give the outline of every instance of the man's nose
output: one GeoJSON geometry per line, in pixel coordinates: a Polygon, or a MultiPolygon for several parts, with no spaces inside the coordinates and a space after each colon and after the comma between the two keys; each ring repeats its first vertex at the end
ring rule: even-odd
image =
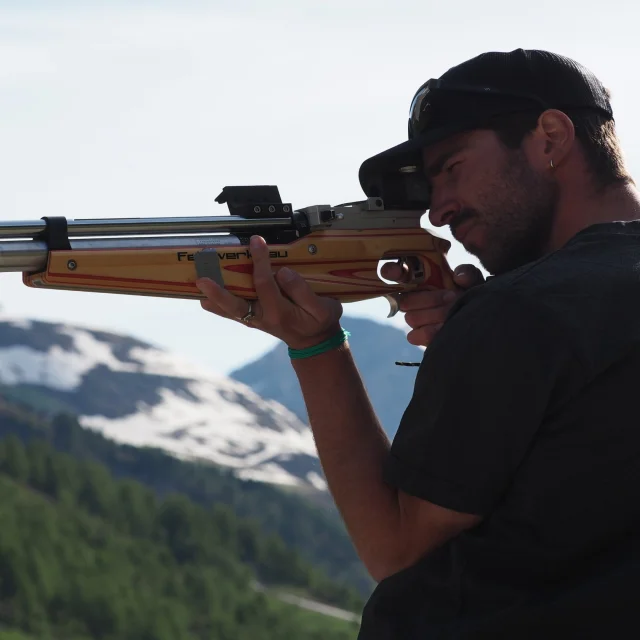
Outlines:
{"type": "Polygon", "coordinates": [[[460,211],[460,206],[458,202],[448,197],[446,200],[432,201],[432,205],[429,211],[429,219],[432,224],[437,227],[441,227],[447,225],[452,218],[460,211]]]}

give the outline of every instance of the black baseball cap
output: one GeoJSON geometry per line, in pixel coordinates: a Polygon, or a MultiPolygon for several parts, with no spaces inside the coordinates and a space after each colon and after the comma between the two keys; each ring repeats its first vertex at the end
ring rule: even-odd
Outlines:
{"type": "Polygon", "coordinates": [[[408,140],[367,159],[360,167],[359,176],[361,187],[368,197],[382,197],[386,206],[427,209],[430,205],[429,187],[422,170],[422,149],[458,133],[479,128],[503,116],[524,111],[552,109],[567,110],[583,109],[596,110],[613,120],[613,114],[606,89],[593,73],[577,62],[567,57],[546,51],[518,49],[510,52],[487,52],[449,69],[440,78],[428,80],[418,89],[411,103],[408,126],[408,140]]]}

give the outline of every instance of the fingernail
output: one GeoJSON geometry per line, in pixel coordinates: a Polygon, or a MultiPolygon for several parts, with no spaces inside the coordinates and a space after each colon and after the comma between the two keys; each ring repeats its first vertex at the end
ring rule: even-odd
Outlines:
{"type": "Polygon", "coordinates": [[[290,282],[294,279],[294,275],[293,271],[286,267],[282,267],[279,271],[278,274],[280,279],[286,282],[290,282]]]}
{"type": "Polygon", "coordinates": [[[195,283],[198,289],[203,293],[206,286],[206,285],[205,281],[201,280],[196,280],[195,283]]]}
{"type": "Polygon", "coordinates": [[[465,275],[467,273],[467,269],[465,268],[458,268],[454,271],[454,275],[458,277],[465,275]]]}
{"type": "Polygon", "coordinates": [[[452,301],[457,297],[455,293],[452,291],[447,291],[443,296],[443,301],[447,303],[452,301]]]}
{"type": "Polygon", "coordinates": [[[253,249],[259,248],[261,245],[261,237],[257,236],[252,236],[250,239],[250,247],[253,249]]]}

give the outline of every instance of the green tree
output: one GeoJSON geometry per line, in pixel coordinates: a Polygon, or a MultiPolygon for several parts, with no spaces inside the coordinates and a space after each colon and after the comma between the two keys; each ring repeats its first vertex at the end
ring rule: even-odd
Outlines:
{"type": "Polygon", "coordinates": [[[80,476],[78,472],[78,465],[69,454],[57,454],[49,457],[47,463],[47,493],[64,504],[69,505],[75,504],[80,491],[80,476]]]}
{"type": "Polygon", "coordinates": [[[40,639],[47,640],[51,634],[49,622],[46,610],[42,600],[38,596],[37,590],[35,585],[32,581],[24,580],[20,586],[20,588],[14,599],[14,603],[16,614],[15,621],[20,628],[40,639]]]}
{"type": "Polygon", "coordinates": [[[115,502],[115,486],[108,471],[103,465],[90,461],[80,463],[79,467],[80,475],[80,485],[78,495],[78,503],[85,508],[91,513],[97,515],[105,516],[109,514],[115,502]]]}
{"type": "Polygon", "coordinates": [[[152,537],[157,516],[157,501],[153,492],[137,482],[125,478],[117,483],[117,511],[115,517],[129,533],[135,536],[144,537],[152,537]]]}
{"type": "Polygon", "coordinates": [[[4,442],[4,446],[3,465],[2,470],[17,481],[26,482],[29,476],[29,465],[24,446],[20,440],[14,435],[9,435],[4,442]]]}
{"type": "Polygon", "coordinates": [[[45,441],[41,440],[33,440],[28,443],[25,450],[29,467],[28,484],[35,489],[46,493],[51,494],[49,484],[50,479],[49,474],[49,467],[48,463],[51,456],[51,449],[45,441]]]}

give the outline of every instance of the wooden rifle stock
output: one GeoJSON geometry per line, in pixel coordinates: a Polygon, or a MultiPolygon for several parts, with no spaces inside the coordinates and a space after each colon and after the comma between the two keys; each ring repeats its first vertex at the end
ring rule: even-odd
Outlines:
{"type": "Polygon", "coordinates": [[[274,272],[284,265],[299,273],[318,295],[334,297],[345,303],[385,296],[392,302],[396,294],[413,290],[454,288],[452,273],[446,260],[449,242],[420,227],[421,210],[385,209],[380,199],[370,198],[365,201],[336,206],[316,205],[295,211],[270,191],[266,203],[263,189],[278,189],[273,187],[224,187],[228,190],[243,190],[244,198],[226,200],[232,215],[208,218],[147,218],[73,221],[57,218],[0,225],[0,271],[21,271],[24,284],[31,287],[193,299],[203,298],[194,283],[202,274],[211,277],[236,295],[248,299],[256,298],[252,277],[253,265],[248,243],[251,234],[261,234],[268,243],[274,272]],[[387,283],[378,276],[379,263],[386,260],[405,261],[409,267],[409,282],[387,283]],[[250,189],[262,189],[259,199],[250,189]]]}

